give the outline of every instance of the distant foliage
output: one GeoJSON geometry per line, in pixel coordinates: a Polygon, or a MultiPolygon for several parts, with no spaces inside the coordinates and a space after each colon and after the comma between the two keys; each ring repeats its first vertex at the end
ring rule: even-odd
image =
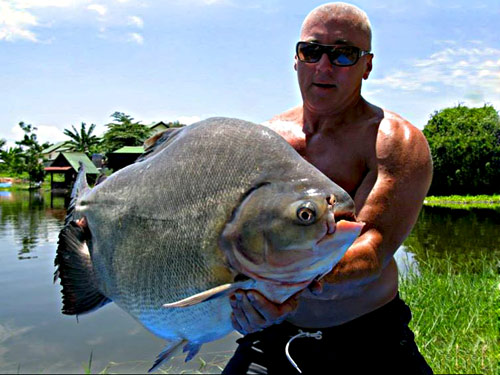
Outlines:
{"type": "Polygon", "coordinates": [[[470,108],[460,105],[435,112],[423,131],[429,143],[433,159],[434,169],[434,175],[429,194],[434,195],[467,194],[492,194],[500,192],[500,119],[498,113],[492,106],[486,105],[481,108],[470,108]]]}
{"type": "Polygon", "coordinates": [[[180,121],[175,121],[173,122],[169,122],[165,125],[169,128],[177,128],[186,126],[186,125],[179,122],[180,121]]]}
{"type": "Polygon", "coordinates": [[[20,169],[28,173],[30,185],[33,183],[37,183],[43,181],[45,174],[44,168],[42,163],[43,161],[42,150],[48,147],[50,143],[39,144],[36,133],[37,128],[30,124],[26,124],[20,121],[19,125],[24,132],[24,136],[22,140],[15,143],[23,150],[20,156],[20,169]]]}
{"type": "Polygon", "coordinates": [[[139,122],[134,122],[132,117],[121,112],[115,112],[110,116],[114,118],[114,122],[107,124],[108,129],[103,138],[103,147],[105,152],[112,152],[125,146],[141,146],[146,139],[150,136],[151,132],[149,128],[139,122]]]}
{"type": "Polygon", "coordinates": [[[0,157],[3,161],[3,163],[0,163],[0,172],[4,174],[16,176],[21,175],[24,171],[23,150],[19,147],[11,147],[5,150],[0,148],[0,157]]]}
{"type": "Polygon", "coordinates": [[[71,138],[71,141],[69,142],[69,146],[72,151],[85,153],[89,158],[94,153],[98,153],[101,141],[98,137],[92,134],[96,126],[95,124],[91,124],[87,131],[86,127],[86,123],[82,122],[81,125],[80,130],[78,130],[72,125],[73,131],[67,129],[63,130],[65,135],[71,138]]]}

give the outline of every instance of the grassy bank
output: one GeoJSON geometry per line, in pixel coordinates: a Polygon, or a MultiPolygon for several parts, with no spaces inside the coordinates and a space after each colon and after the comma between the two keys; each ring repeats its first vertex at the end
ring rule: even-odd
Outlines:
{"type": "Polygon", "coordinates": [[[498,266],[485,258],[475,260],[469,270],[457,266],[449,259],[433,260],[433,264],[420,264],[420,276],[412,275],[400,280],[400,292],[404,300],[411,306],[413,319],[410,325],[416,336],[417,343],[422,353],[436,374],[499,374],[500,348],[499,330],[500,326],[500,296],[498,266]]]}
{"type": "Polygon", "coordinates": [[[480,195],[472,196],[468,195],[464,196],[458,195],[452,195],[450,196],[430,196],[426,197],[424,201],[424,205],[431,206],[437,206],[444,207],[465,209],[480,208],[500,208],[500,195],[480,195]]]}

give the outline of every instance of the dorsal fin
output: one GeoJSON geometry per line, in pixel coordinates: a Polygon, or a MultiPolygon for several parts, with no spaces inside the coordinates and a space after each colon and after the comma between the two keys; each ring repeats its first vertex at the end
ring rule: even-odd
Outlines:
{"type": "Polygon", "coordinates": [[[79,168],[77,176],[75,181],[73,187],[70,198],[70,203],[67,209],[67,214],[65,220],[65,225],[68,225],[74,218],[73,216],[77,200],[84,192],[88,191],[89,187],[86,178],[85,168],[82,162],[80,160],[79,164],[79,168]]]}
{"type": "Polygon", "coordinates": [[[167,146],[184,128],[169,128],[161,132],[154,135],[148,139],[144,143],[144,147],[145,151],[135,162],[140,162],[147,159],[151,157],[167,146]]]}

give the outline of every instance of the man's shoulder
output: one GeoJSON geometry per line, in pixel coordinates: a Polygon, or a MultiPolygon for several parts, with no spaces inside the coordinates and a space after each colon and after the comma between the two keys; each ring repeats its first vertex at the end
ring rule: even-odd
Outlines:
{"type": "Polygon", "coordinates": [[[378,131],[377,142],[377,157],[379,161],[385,161],[390,165],[403,167],[405,166],[426,164],[430,163],[430,150],[426,139],[421,130],[416,127],[398,114],[384,109],[384,117],[380,123],[378,131]]]}
{"type": "Polygon", "coordinates": [[[305,136],[303,132],[302,117],[302,107],[296,107],[275,116],[271,119],[262,123],[262,125],[266,126],[280,135],[298,151],[301,152],[305,146],[305,136]]]}
{"type": "Polygon", "coordinates": [[[378,131],[379,133],[379,140],[385,142],[394,142],[404,144],[410,144],[413,142],[422,142],[427,143],[422,131],[398,114],[383,108],[384,116],[380,123],[378,131]]]}
{"type": "Polygon", "coordinates": [[[292,126],[293,124],[302,126],[303,117],[302,110],[302,106],[297,106],[275,116],[269,120],[264,122],[263,124],[271,127],[276,126],[280,126],[280,124],[283,126],[292,126]]]}

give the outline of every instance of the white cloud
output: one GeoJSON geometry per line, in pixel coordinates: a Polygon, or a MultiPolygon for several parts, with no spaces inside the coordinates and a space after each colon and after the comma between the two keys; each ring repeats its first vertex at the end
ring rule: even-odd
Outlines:
{"type": "MultiPolygon", "coordinates": [[[[113,25],[126,25],[143,28],[143,20],[137,16],[132,16],[123,18],[123,14],[119,10],[124,7],[128,8],[141,5],[135,0],[97,0],[98,2],[91,0],[0,0],[0,42],[5,41],[14,42],[20,40],[25,40],[33,42],[39,42],[41,41],[37,33],[37,28],[43,27],[47,29],[56,25],[61,19],[74,17],[75,12],[79,12],[84,16],[83,10],[89,10],[97,13],[100,17],[107,16],[106,20],[100,19],[101,23],[106,21],[106,26],[113,25]],[[65,10],[55,13],[50,11],[51,7],[65,10]],[[116,14],[116,17],[111,17],[116,14]]],[[[49,35],[48,40],[52,39],[49,35]]]]}
{"type": "Polygon", "coordinates": [[[129,39],[127,39],[131,42],[134,42],[141,45],[144,43],[144,39],[142,35],[138,33],[130,33],[129,35],[129,39]]]}
{"type": "Polygon", "coordinates": [[[90,0],[11,0],[10,3],[15,7],[26,9],[33,8],[58,7],[70,7],[79,5],[84,3],[88,3],[90,0]]]}
{"type": "Polygon", "coordinates": [[[446,48],[424,59],[415,60],[407,67],[402,70],[395,71],[380,79],[371,79],[371,84],[378,88],[385,87],[397,90],[431,92],[440,93],[450,89],[467,97],[483,98],[487,101],[494,101],[499,100],[500,88],[500,50],[483,45],[478,45],[477,41],[470,45],[458,48],[446,48]]]}
{"type": "Polygon", "coordinates": [[[202,119],[198,116],[179,116],[177,119],[181,124],[190,125],[201,120],[202,119]]]}
{"type": "Polygon", "coordinates": [[[87,9],[95,11],[101,16],[103,16],[107,13],[107,9],[108,10],[106,6],[98,4],[92,4],[88,6],[87,9]]]}
{"type": "MultiPolygon", "coordinates": [[[[47,142],[54,143],[65,140],[68,140],[68,137],[64,135],[63,131],[57,127],[52,125],[38,125],[34,127],[38,128],[35,132],[37,135],[37,140],[41,143],[47,142]]],[[[24,137],[24,133],[19,126],[15,126],[11,128],[11,140],[20,140],[24,137]]],[[[11,148],[13,145],[11,142],[10,144],[11,148]]]]}
{"type": "Polygon", "coordinates": [[[25,39],[33,42],[37,41],[36,35],[28,29],[39,24],[35,16],[21,9],[14,8],[8,1],[0,1],[0,40],[13,41],[20,39],[25,39]]]}
{"type": "Polygon", "coordinates": [[[142,18],[141,18],[137,16],[130,16],[129,19],[129,24],[136,26],[140,28],[141,28],[144,26],[144,22],[143,22],[142,18]]]}

